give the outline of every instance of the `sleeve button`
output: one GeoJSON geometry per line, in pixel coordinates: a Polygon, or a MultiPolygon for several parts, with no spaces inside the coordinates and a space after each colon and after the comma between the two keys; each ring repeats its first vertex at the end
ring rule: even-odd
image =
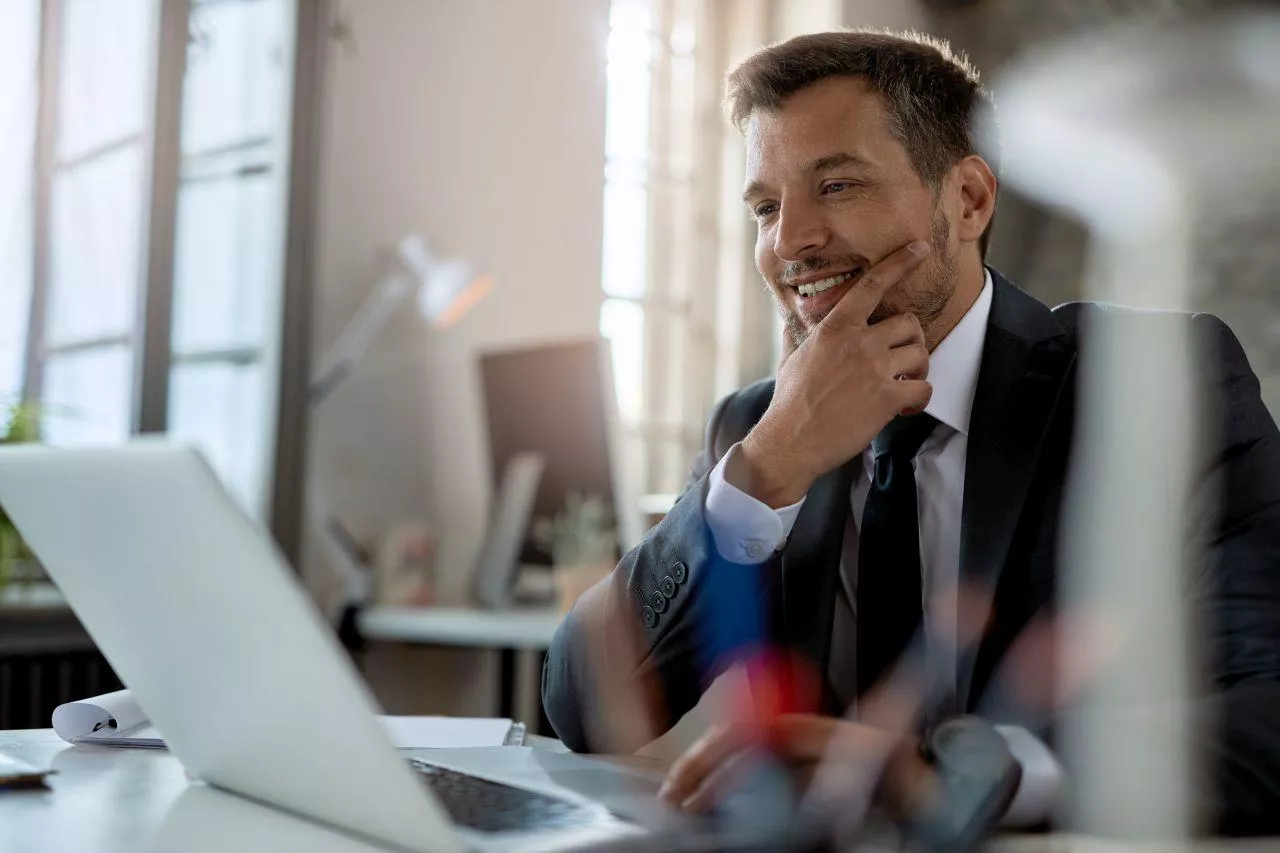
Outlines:
{"type": "Polygon", "coordinates": [[[668,599],[673,598],[677,590],[676,581],[669,575],[662,578],[659,584],[659,590],[664,597],[668,599]]]}
{"type": "Polygon", "coordinates": [[[684,584],[687,579],[687,568],[683,562],[677,561],[672,567],[672,575],[676,584],[684,584]]]}
{"type": "Polygon", "coordinates": [[[667,599],[658,591],[654,591],[650,598],[650,607],[659,614],[665,612],[668,606],[667,599]]]}
{"type": "Polygon", "coordinates": [[[656,626],[658,620],[657,615],[653,608],[647,605],[643,610],[643,620],[646,628],[652,628],[656,626]]]}

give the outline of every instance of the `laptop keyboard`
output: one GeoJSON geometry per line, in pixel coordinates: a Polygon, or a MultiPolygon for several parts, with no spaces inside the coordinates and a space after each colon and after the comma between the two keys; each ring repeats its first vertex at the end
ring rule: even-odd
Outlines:
{"type": "Polygon", "coordinates": [[[440,767],[419,759],[408,759],[412,768],[419,773],[456,824],[484,832],[494,832],[579,827],[598,823],[609,818],[609,813],[602,807],[587,805],[492,781],[440,767]]]}

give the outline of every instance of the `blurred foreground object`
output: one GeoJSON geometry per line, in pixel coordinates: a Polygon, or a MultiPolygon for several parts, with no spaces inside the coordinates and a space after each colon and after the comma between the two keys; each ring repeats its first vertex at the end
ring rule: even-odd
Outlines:
{"type": "MultiPolygon", "coordinates": [[[[1141,308],[1189,310],[1197,296],[1191,247],[1206,223],[1280,184],[1274,160],[1280,139],[1280,15],[1249,12],[1160,28],[1128,27],[1059,43],[1008,67],[995,87],[1006,181],[1047,204],[1068,209],[1087,224],[1093,236],[1086,297],[1141,308]]],[[[1196,555],[1184,547],[1187,498],[1203,430],[1187,328],[1169,323],[1138,337],[1099,328],[1081,361],[1082,397],[1077,445],[1093,449],[1075,460],[1065,531],[1063,599],[1091,609],[1106,623],[1124,629],[1123,651],[1086,695],[1080,713],[1063,733],[1069,763],[1074,769],[1073,827],[1084,831],[1127,836],[1184,836],[1195,828],[1192,794],[1198,773],[1187,698],[1197,693],[1194,672],[1201,628],[1184,620],[1184,578],[1196,555]],[[1135,435],[1138,424],[1156,425],[1135,435]]],[[[1078,650],[1067,644],[1062,668],[1070,673],[1078,650]]]]}

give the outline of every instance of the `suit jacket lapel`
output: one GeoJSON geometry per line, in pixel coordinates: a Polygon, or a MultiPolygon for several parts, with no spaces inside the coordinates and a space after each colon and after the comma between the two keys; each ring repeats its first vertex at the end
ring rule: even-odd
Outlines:
{"type": "MultiPolygon", "coordinates": [[[[831,636],[835,586],[839,581],[839,569],[846,521],[849,515],[851,483],[861,469],[860,456],[819,478],[810,489],[792,530],[788,546],[782,556],[783,613],[787,638],[805,652],[813,663],[821,667],[820,680],[826,686],[826,668],[831,636]]],[[[831,697],[823,695],[824,704],[830,704],[831,697]]]]}
{"type": "MultiPolygon", "coordinates": [[[[1071,337],[1050,310],[992,271],[995,290],[970,422],[961,525],[960,580],[966,589],[977,589],[991,596],[1004,566],[1045,435],[1075,355],[1071,337]]],[[[958,703],[965,708],[978,648],[961,649],[957,670],[958,703]]]]}

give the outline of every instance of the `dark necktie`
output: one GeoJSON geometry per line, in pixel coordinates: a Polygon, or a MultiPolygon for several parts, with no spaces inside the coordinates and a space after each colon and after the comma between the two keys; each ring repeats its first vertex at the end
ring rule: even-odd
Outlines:
{"type": "Polygon", "coordinates": [[[858,530],[859,544],[856,589],[856,684],[859,697],[884,677],[907,647],[922,622],[922,580],[916,486],[913,459],[938,422],[932,416],[922,413],[907,417],[896,417],[872,442],[874,465],[871,484],[858,530]]]}

